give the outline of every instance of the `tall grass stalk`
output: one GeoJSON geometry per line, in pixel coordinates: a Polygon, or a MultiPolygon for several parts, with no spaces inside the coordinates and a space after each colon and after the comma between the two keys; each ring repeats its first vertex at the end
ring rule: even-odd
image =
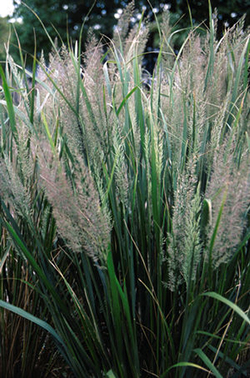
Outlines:
{"type": "Polygon", "coordinates": [[[23,65],[19,66],[7,54],[6,71],[1,70],[2,88],[0,103],[0,209],[1,261],[0,302],[1,312],[0,375],[6,377],[22,376],[63,377],[202,377],[245,377],[249,371],[249,262],[249,206],[250,200],[248,80],[249,35],[243,29],[243,20],[227,31],[221,40],[216,40],[216,21],[210,8],[210,28],[200,36],[199,29],[192,28],[177,56],[172,50],[171,41],[173,35],[166,13],[159,28],[161,47],[154,73],[151,77],[142,67],[142,58],[149,31],[149,24],[142,18],[139,24],[130,29],[133,3],[124,12],[105,53],[93,34],[89,32],[85,52],[81,52],[80,45],[56,47],[54,42],[48,65],[42,57],[38,62],[35,51],[32,74],[23,65]],[[81,59],[83,63],[83,78],[80,71],[81,59]],[[32,79],[30,88],[26,74],[32,79]]]}

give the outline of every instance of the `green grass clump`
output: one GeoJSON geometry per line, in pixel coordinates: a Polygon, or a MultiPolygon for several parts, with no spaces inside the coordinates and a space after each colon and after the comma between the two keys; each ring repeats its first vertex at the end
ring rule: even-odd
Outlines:
{"type": "Polygon", "coordinates": [[[250,48],[249,37],[243,30],[243,20],[226,31],[221,41],[216,39],[216,21],[210,11],[210,28],[200,37],[197,30],[192,28],[177,56],[171,48],[172,35],[167,14],[159,27],[160,51],[153,75],[146,73],[141,64],[149,27],[143,20],[130,31],[129,23],[132,6],[125,10],[104,55],[102,44],[90,32],[84,55],[79,49],[53,46],[49,65],[35,57],[32,74],[25,70],[25,65],[17,66],[8,55],[5,73],[1,70],[2,84],[0,103],[0,210],[1,260],[0,375],[6,377],[115,377],[120,378],[143,377],[246,377],[249,371],[249,315],[249,205],[250,201],[248,56],[250,48]],[[80,72],[80,59],[83,59],[83,78],[80,72]]]}

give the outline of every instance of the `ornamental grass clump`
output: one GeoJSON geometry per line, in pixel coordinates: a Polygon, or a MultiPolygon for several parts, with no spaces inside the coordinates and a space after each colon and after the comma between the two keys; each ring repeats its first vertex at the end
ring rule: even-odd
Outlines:
{"type": "Polygon", "coordinates": [[[1,258],[0,375],[6,377],[114,377],[118,378],[145,377],[247,377],[249,370],[249,292],[250,282],[249,267],[250,139],[248,71],[250,46],[248,30],[243,29],[243,19],[226,31],[219,41],[216,37],[216,16],[210,11],[210,27],[202,32],[193,26],[177,56],[171,45],[173,36],[167,12],[158,22],[160,46],[158,58],[151,78],[142,66],[143,51],[150,29],[150,23],[142,17],[137,25],[129,27],[134,8],[132,3],[125,11],[114,31],[114,38],[98,41],[90,30],[86,42],[86,51],[81,51],[81,38],[74,48],[53,43],[49,61],[37,60],[35,51],[32,72],[27,71],[20,47],[21,65],[17,65],[7,53],[5,74],[1,68],[2,88],[0,103],[0,212],[1,258]],[[18,93],[18,102],[13,102],[13,92],[18,93]]]}

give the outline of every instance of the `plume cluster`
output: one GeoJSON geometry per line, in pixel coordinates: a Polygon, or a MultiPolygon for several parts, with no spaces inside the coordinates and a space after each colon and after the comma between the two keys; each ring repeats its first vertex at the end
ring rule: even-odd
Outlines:
{"type": "Polygon", "coordinates": [[[211,200],[212,206],[212,219],[210,219],[210,226],[208,232],[211,241],[216,229],[216,234],[211,258],[214,269],[218,268],[220,264],[229,262],[232,257],[243,236],[247,222],[247,214],[250,201],[250,168],[249,157],[243,156],[239,165],[235,160],[235,151],[232,147],[228,152],[224,145],[215,153],[211,177],[206,192],[206,197],[211,200]],[[217,222],[220,223],[217,230],[217,222]]]}

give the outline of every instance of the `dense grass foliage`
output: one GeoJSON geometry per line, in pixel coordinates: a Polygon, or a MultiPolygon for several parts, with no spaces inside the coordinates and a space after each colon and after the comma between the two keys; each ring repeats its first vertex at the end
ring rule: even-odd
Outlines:
{"type": "Polygon", "coordinates": [[[26,72],[24,63],[19,67],[8,55],[5,73],[1,70],[2,86],[0,105],[0,165],[1,305],[0,375],[4,377],[107,377],[111,378],[154,377],[246,377],[249,372],[249,309],[250,267],[249,240],[250,167],[249,163],[250,137],[248,75],[250,43],[248,33],[243,31],[243,20],[226,31],[222,39],[216,41],[216,19],[210,11],[210,29],[201,34],[193,27],[177,56],[171,48],[172,35],[167,13],[159,26],[160,50],[153,77],[143,70],[141,63],[149,27],[143,19],[130,31],[129,24],[132,10],[130,6],[125,10],[104,55],[102,44],[90,32],[84,55],[77,46],[58,48],[53,42],[49,65],[34,58],[33,73],[26,72]],[[81,59],[83,63],[82,76],[80,66],[81,59]]]}

